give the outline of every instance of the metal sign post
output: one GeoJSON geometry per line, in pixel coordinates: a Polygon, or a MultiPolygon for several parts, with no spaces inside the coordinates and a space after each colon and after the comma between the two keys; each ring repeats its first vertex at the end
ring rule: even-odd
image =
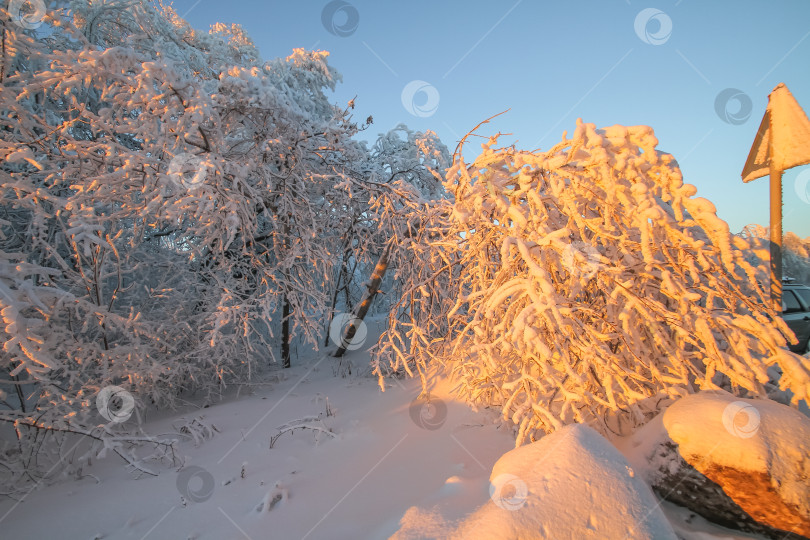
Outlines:
{"type": "Polygon", "coordinates": [[[789,168],[810,163],[810,122],[801,107],[784,84],[780,82],[770,94],[767,108],[742,172],[742,179],[745,183],[766,175],[770,176],[770,250],[771,298],[774,309],[780,314],[782,310],[782,173],[789,168]]]}

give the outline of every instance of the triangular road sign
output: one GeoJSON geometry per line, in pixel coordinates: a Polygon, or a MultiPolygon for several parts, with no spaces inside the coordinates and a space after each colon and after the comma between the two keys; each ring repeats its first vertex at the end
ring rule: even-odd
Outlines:
{"type": "Polygon", "coordinates": [[[784,83],[780,83],[770,94],[767,108],[742,173],[743,183],[769,174],[771,168],[778,171],[783,171],[793,167],[810,163],[810,121],[784,83]]]}

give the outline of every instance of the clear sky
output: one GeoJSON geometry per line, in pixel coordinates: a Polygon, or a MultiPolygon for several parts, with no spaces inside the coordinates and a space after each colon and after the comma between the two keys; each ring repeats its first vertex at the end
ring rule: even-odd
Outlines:
{"type": "MultiPolygon", "coordinates": [[[[208,29],[213,22],[238,23],[248,31],[265,59],[287,56],[294,47],[330,50],[330,64],[344,75],[333,101],[343,104],[356,95],[356,121],[373,114],[375,121],[366,138],[372,139],[400,123],[421,131],[432,129],[452,151],[462,135],[493,114],[512,109],[479,132],[486,135],[503,131],[522,149],[546,149],[559,140],[564,130],[573,131],[577,116],[600,127],[616,124],[653,126],[661,149],[675,155],[687,181],[698,187],[698,194],[712,201],[735,233],[748,223],[769,224],[767,177],[744,185],[739,176],[767,104],[767,96],[777,84],[784,81],[804,110],[810,112],[810,0],[718,1],[694,0],[629,0],[551,1],[529,0],[482,1],[298,0],[173,0],[174,8],[197,29],[208,29]]],[[[786,172],[784,179],[784,229],[810,238],[810,165],[786,172]]],[[[476,140],[464,153],[468,160],[479,152],[476,140]]]]}

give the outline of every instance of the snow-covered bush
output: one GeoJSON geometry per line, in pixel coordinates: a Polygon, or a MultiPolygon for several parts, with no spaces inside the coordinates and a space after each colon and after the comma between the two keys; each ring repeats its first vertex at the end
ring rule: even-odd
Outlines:
{"type": "Polygon", "coordinates": [[[435,208],[442,224],[425,237],[414,269],[404,277],[406,293],[381,343],[376,372],[384,374],[385,366],[424,373],[430,361],[440,360],[457,378],[461,395],[482,406],[497,406],[517,428],[519,443],[573,422],[590,423],[602,431],[621,431],[644,422],[670,399],[704,388],[728,387],[741,394],[764,396],[769,366],[779,365],[783,373],[780,384],[794,392],[794,402],[810,399],[810,364],[784,349],[786,326],[767,305],[767,295],[755,279],[757,269],[745,260],[748,242],[732,235],[709,201],[695,196],[696,187],[684,183],[674,157],[656,150],[657,141],[651,128],[616,126],[600,130],[579,120],[575,133],[544,153],[495,147],[497,138],[491,138],[478,158],[469,167],[457,152],[445,186],[455,199],[435,208]]]}

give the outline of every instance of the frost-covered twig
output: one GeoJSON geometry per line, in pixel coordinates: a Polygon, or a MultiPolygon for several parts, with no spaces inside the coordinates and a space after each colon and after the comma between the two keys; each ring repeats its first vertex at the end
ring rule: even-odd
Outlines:
{"type": "Polygon", "coordinates": [[[273,448],[277,440],[283,435],[287,433],[292,433],[298,429],[312,431],[315,435],[317,441],[319,435],[323,434],[331,438],[337,437],[334,432],[324,424],[323,420],[317,416],[309,416],[303,418],[285,423],[277,428],[278,432],[270,438],[269,448],[273,448]]]}

